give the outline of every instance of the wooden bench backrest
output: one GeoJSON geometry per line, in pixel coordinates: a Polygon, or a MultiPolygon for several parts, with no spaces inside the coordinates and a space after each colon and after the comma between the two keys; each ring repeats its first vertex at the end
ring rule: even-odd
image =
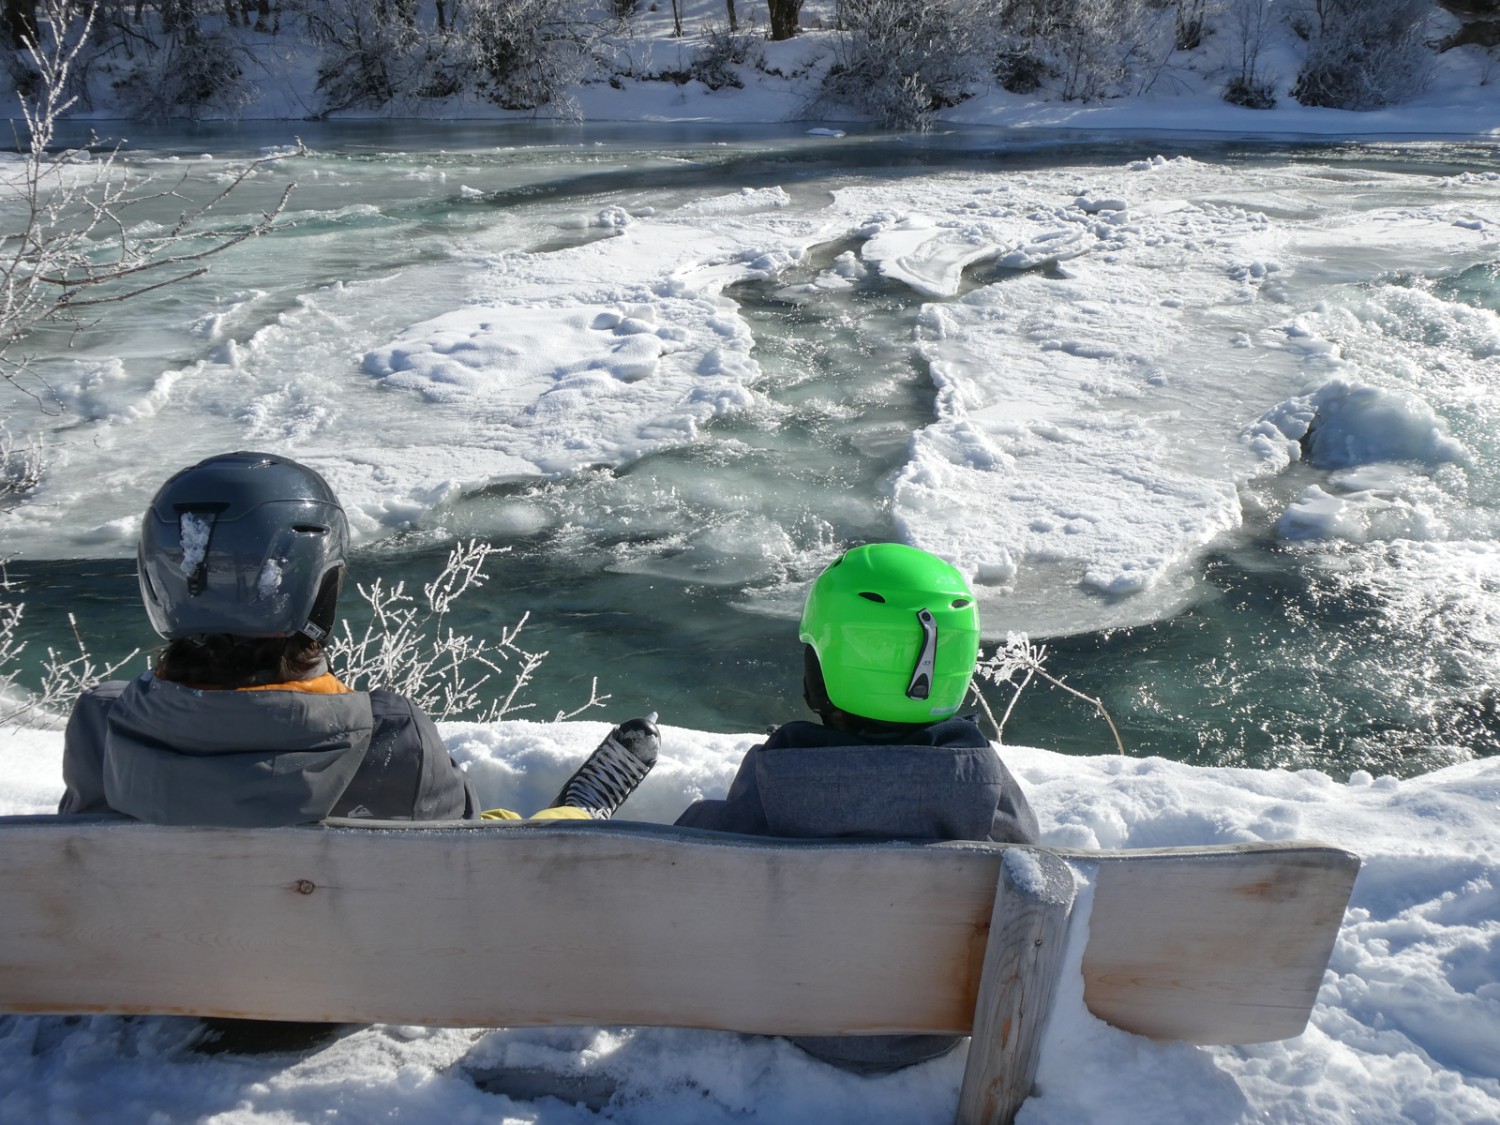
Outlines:
{"type": "MultiPolygon", "coordinates": [[[[970,1031],[1005,847],[985,844],[837,843],[750,839],[640,824],[373,825],[369,822],[274,830],[166,828],[108,819],[0,818],[0,1012],[145,1013],[459,1026],[658,1025],[783,1034],[970,1031]]],[[[1084,972],[1088,1007],[1126,1030],[1201,1043],[1251,1042],[1298,1035],[1307,1021],[1359,863],[1346,852],[1307,843],[1110,853],[1060,852],[1095,883],[1084,972]]]]}

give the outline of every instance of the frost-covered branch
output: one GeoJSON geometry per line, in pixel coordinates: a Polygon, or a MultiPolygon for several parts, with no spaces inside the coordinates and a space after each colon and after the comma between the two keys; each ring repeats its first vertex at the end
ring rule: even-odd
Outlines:
{"type": "Polygon", "coordinates": [[[1036,676],[1094,707],[1096,715],[1108,724],[1119,754],[1124,755],[1125,749],[1117,727],[1100,699],[1086,695],[1047,672],[1043,666],[1046,656],[1046,647],[1032,644],[1026,634],[1009,633],[1004,644],[987,657],[982,654],[977,664],[971,688],[992,728],[996,742],[1002,742],[1004,729],[1022,692],[1036,676]],[[1002,716],[997,720],[981,688],[981,681],[1011,687],[1012,693],[1002,716]]]}
{"type": "Polygon", "coordinates": [[[40,0],[23,47],[35,71],[32,93],[19,96],[25,138],[18,138],[21,160],[0,166],[0,379],[45,407],[56,406],[56,396],[20,348],[26,338],[51,321],[81,328],[80,310],[131,299],[203,274],[206,259],[269,230],[285,207],[294,185],[288,185],[275,205],[248,224],[223,229],[207,223],[208,214],[246,180],[277,156],[251,162],[217,195],[204,204],[188,203],[173,226],[154,236],[135,235],[125,217],[132,208],[180,193],[137,191],[116,147],[95,155],[86,149],[54,151],[58,124],[77,99],[70,91],[75,69],[94,26],[99,5],[81,0],[40,0]]]}
{"type": "MultiPolygon", "coordinates": [[[[67,616],[77,648],[77,655],[67,656],[49,647],[40,685],[36,690],[27,690],[17,682],[21,672],[20,657],[27,644],[17,636],[25,608],[22,602],[0,601],[0,729],[25,723],[32,725],[57,723],[81,692],[114,676],[140,653],[134,650],[118,662],[100,665],[89,651],[80,633],[73,613],[67,616]]],[[[1,589],[9,583],[0,583],[1,589]]]]}
{"type": "Polygon", "coordinates": [[[0,518],[14,509],[20,500],[40,483],[45,465],[42,440],[33,435],[23,443],[12,434],[7,426],[0,424],[0,518]]]}
{"type": "MultiPolygon", "coordinates": [[[[529,620],[529,611],[492,640],[478,639],[447,627],[444,620],[459,597],[485,583],[484,563],[503,549],[473,541],[454,546],[439,577],[424,585],[421,602],[406,593],[404,581],[388,588],[381,579],[356,588],[371,610],[371,620],[357,636],[347,620],[330,650],[330,661],[345,683],[359,690],[382,688],[405,694],[436,719],[463,719],[489,723],[534,707],[533,703],[519,701],[548,654],[523,647],[519,640],[529,620]]],[[[599,696],[595,678],[588,702],[570,712],[558,712],[557,722],[607,702],[609,695],[599,696]]]]}

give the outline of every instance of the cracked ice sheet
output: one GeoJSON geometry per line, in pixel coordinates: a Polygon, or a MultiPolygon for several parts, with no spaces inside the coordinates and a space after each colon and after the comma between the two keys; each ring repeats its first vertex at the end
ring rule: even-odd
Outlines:
{"type": "Polygon", "coordinates": [[[599,222],[617,235],[563,251],[509,254],[494,263],[482,285],[488,299],[404,329],[393,342],[366,353],[363,368],[393,393],[413,395],[423,431],[441,430],[444,449],[433,450],[419,438],[383,453],[379,475],[356,459],[320,464],[363,526],[391,525],[456,494],[501,481],[568,475],[593,465],[621,466],[650,453],[693,442],[703,421],[750,405],[759,367],[750,354],[754,341],[735,304],[719,295],[725,286],[748,278],[773,276],[800,260],[807,247],[844,233],[836,214],[794,215],[784,190],[772,187],[695,200],[668,214],[636,219],[613,207],[599,222]]]}
{"type": "MultiPolygon", "coordinates": [[[[993,257],[1022,256],[1035,265],[1036,247],[1067,247],[1050,277],[1034,273],[982,287],[958,301],[924,307],[917,342],[938,389],[936,422],[913,436],[909,459],[892,484],[896,525],[907,540],[950,557],[978,582],[1007,590],[1002,612],[1013,627],[1052,633],[1075,627],[1076,599],[1032,600],[1031,589],[1079,588],[1114,597],[1156,592],[1120,610],[1122,621],[1150,617],[1184,594],[1172,578],[1214,538],[1240,524],[1237,484],[1262,469],[1239,441],[1241,383],[1223,376],[1246,363],[1241,321],[1267,278],[1276,278],[1285,249],[1259,214],[1161,197],[1132,205],[1129,179],[1117,177],[1105,194],[1074,194],[1070,184],[1032,183],[974,207],[1005,214],[1010,234],[993,257]],[[1205,319],[1220,322],[1216,339],[1201,339],[1205,319]]],[[[923,258],[908,245],[903,263],[923,258]]]]}
{"type": "Polygon", "coordinates": [[[1217,415],[1223,438],[1207,456],[1200,444],[1179,441],[1186,422],[1182,387],[1160,367],[1179,342],[1180,316],[1143,286],[1155,279],[1138,269],[1134,291],[1124,284],[1126,271],[1114,270],[1064,282],[1031,277],[976,292],[960,303],[924,309],[919,345],[938,385],[937,422],[913,435],[909,461],[893,482],[894,516],[907,541],[943,553],[982,584],[1012,588],[1004,612],[1014,629],[1066,632],[1073,623],[1026,599],[1036,577],[1043,588],[1085,588],[1110,596],[1144,593],[1240,519],[1236,481],[1255,472],[1255,461],[1236,446],[1232,416],[1217,415]],[[1097,295],[1106,281],[1115,292],[1107,302],[1097,295]],[[1131,399],[1129,410],[1113,405],[1131,399]]]}
{"type": "MultiPolygon", "coordinates": [[[[1005,589],[1001,610],[1010,627],[1057,633],[1114,616],[1123,624],[1156,617],[1191,594],[1192,563],[1209,542],[1240,524],[1238,484],[1271,468],[1246,448],[1243,429],[1260,404],[1280,401],[1308,377],[1307,360],[1284,325],[1306,286],[1370,279],[1405,230],[1429,244],[1451,269],[1453,254],[1485,256],[1496,244],[1495,206],[1473,198],[1437,208],[1382,208],[1330,218],[1299,201],[1317,170],[1261,170],[1256,190],[1270,192],[1291,216],[1272,221],[1241,195],[1218,197],[1216,177],[1188,160],[1138,162],[1127,167],[929,182],[902,200],[889,191],[866,231],[865,260],[928,296],[956,295],[965,265],[982,260],[1050,271],[992,283],[960,300],[925,307],[918,341],[938,389],[937,422],[913,435],[909,462],[892,481],[896,527],[907,540],[952,558],[980,583],[1005,589]],[[1055,596],[1059,586],[1107,596],[1113,608],[1055,596]]],[[[1374,175],[1368,189],[1377,196],[1390,178],[1374,175]]]]}

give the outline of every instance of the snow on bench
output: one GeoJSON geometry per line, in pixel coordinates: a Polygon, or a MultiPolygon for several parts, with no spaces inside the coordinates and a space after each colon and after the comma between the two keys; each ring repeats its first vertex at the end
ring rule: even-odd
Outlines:
{"type": "Polygon", "coordinates": [[[1088,928],[1082,961],[1085,1003],[1095,1015],[1129,1032],[1202,1044],[1250,1043],[1296,1036],[1306,1026],[1360,862],[1353,854],[1307,842],[1089,852],[963,842],[803,841],[746,837],[635,823],[440,823],[344,821],[287,829],[165,828],[114,817],[0,817],[0,1012],[38,1014],[151,1014],[468,1027],[666,1026],[791,1035],[939,1033],[972,1035],[958,1121],[1008,1122],[1026,1097],[1070,922],[1088,928]],[[1072,911],[1081,874],[1091,907],[1072,911]]]}

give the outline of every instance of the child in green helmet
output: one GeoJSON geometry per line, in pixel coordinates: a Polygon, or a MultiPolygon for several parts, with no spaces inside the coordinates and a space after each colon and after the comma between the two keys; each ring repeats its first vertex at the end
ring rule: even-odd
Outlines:
{"type": "MultiPolygon", "coordinates": [[[[981,638],[974,592],[959,570],[930,554],[903,544],[864,545],[842,554],[815,580],[805,604],[799,635],[805,646],[804,698],[822,722],[795,721],[784,724],[748,752],[724,799],[696,801],[676,820],[682,826],[777,837],[978,840],[1035,844],[1039,835],[1036,819],[1021,789],[975,721],[957,714],[968,693],[981,638]]],[[[960,1040],[949,1036],[807,1037],[793,1042],[826,1061],[861,1073],[892,1070],[944,1054],[960,1040]]]]}

